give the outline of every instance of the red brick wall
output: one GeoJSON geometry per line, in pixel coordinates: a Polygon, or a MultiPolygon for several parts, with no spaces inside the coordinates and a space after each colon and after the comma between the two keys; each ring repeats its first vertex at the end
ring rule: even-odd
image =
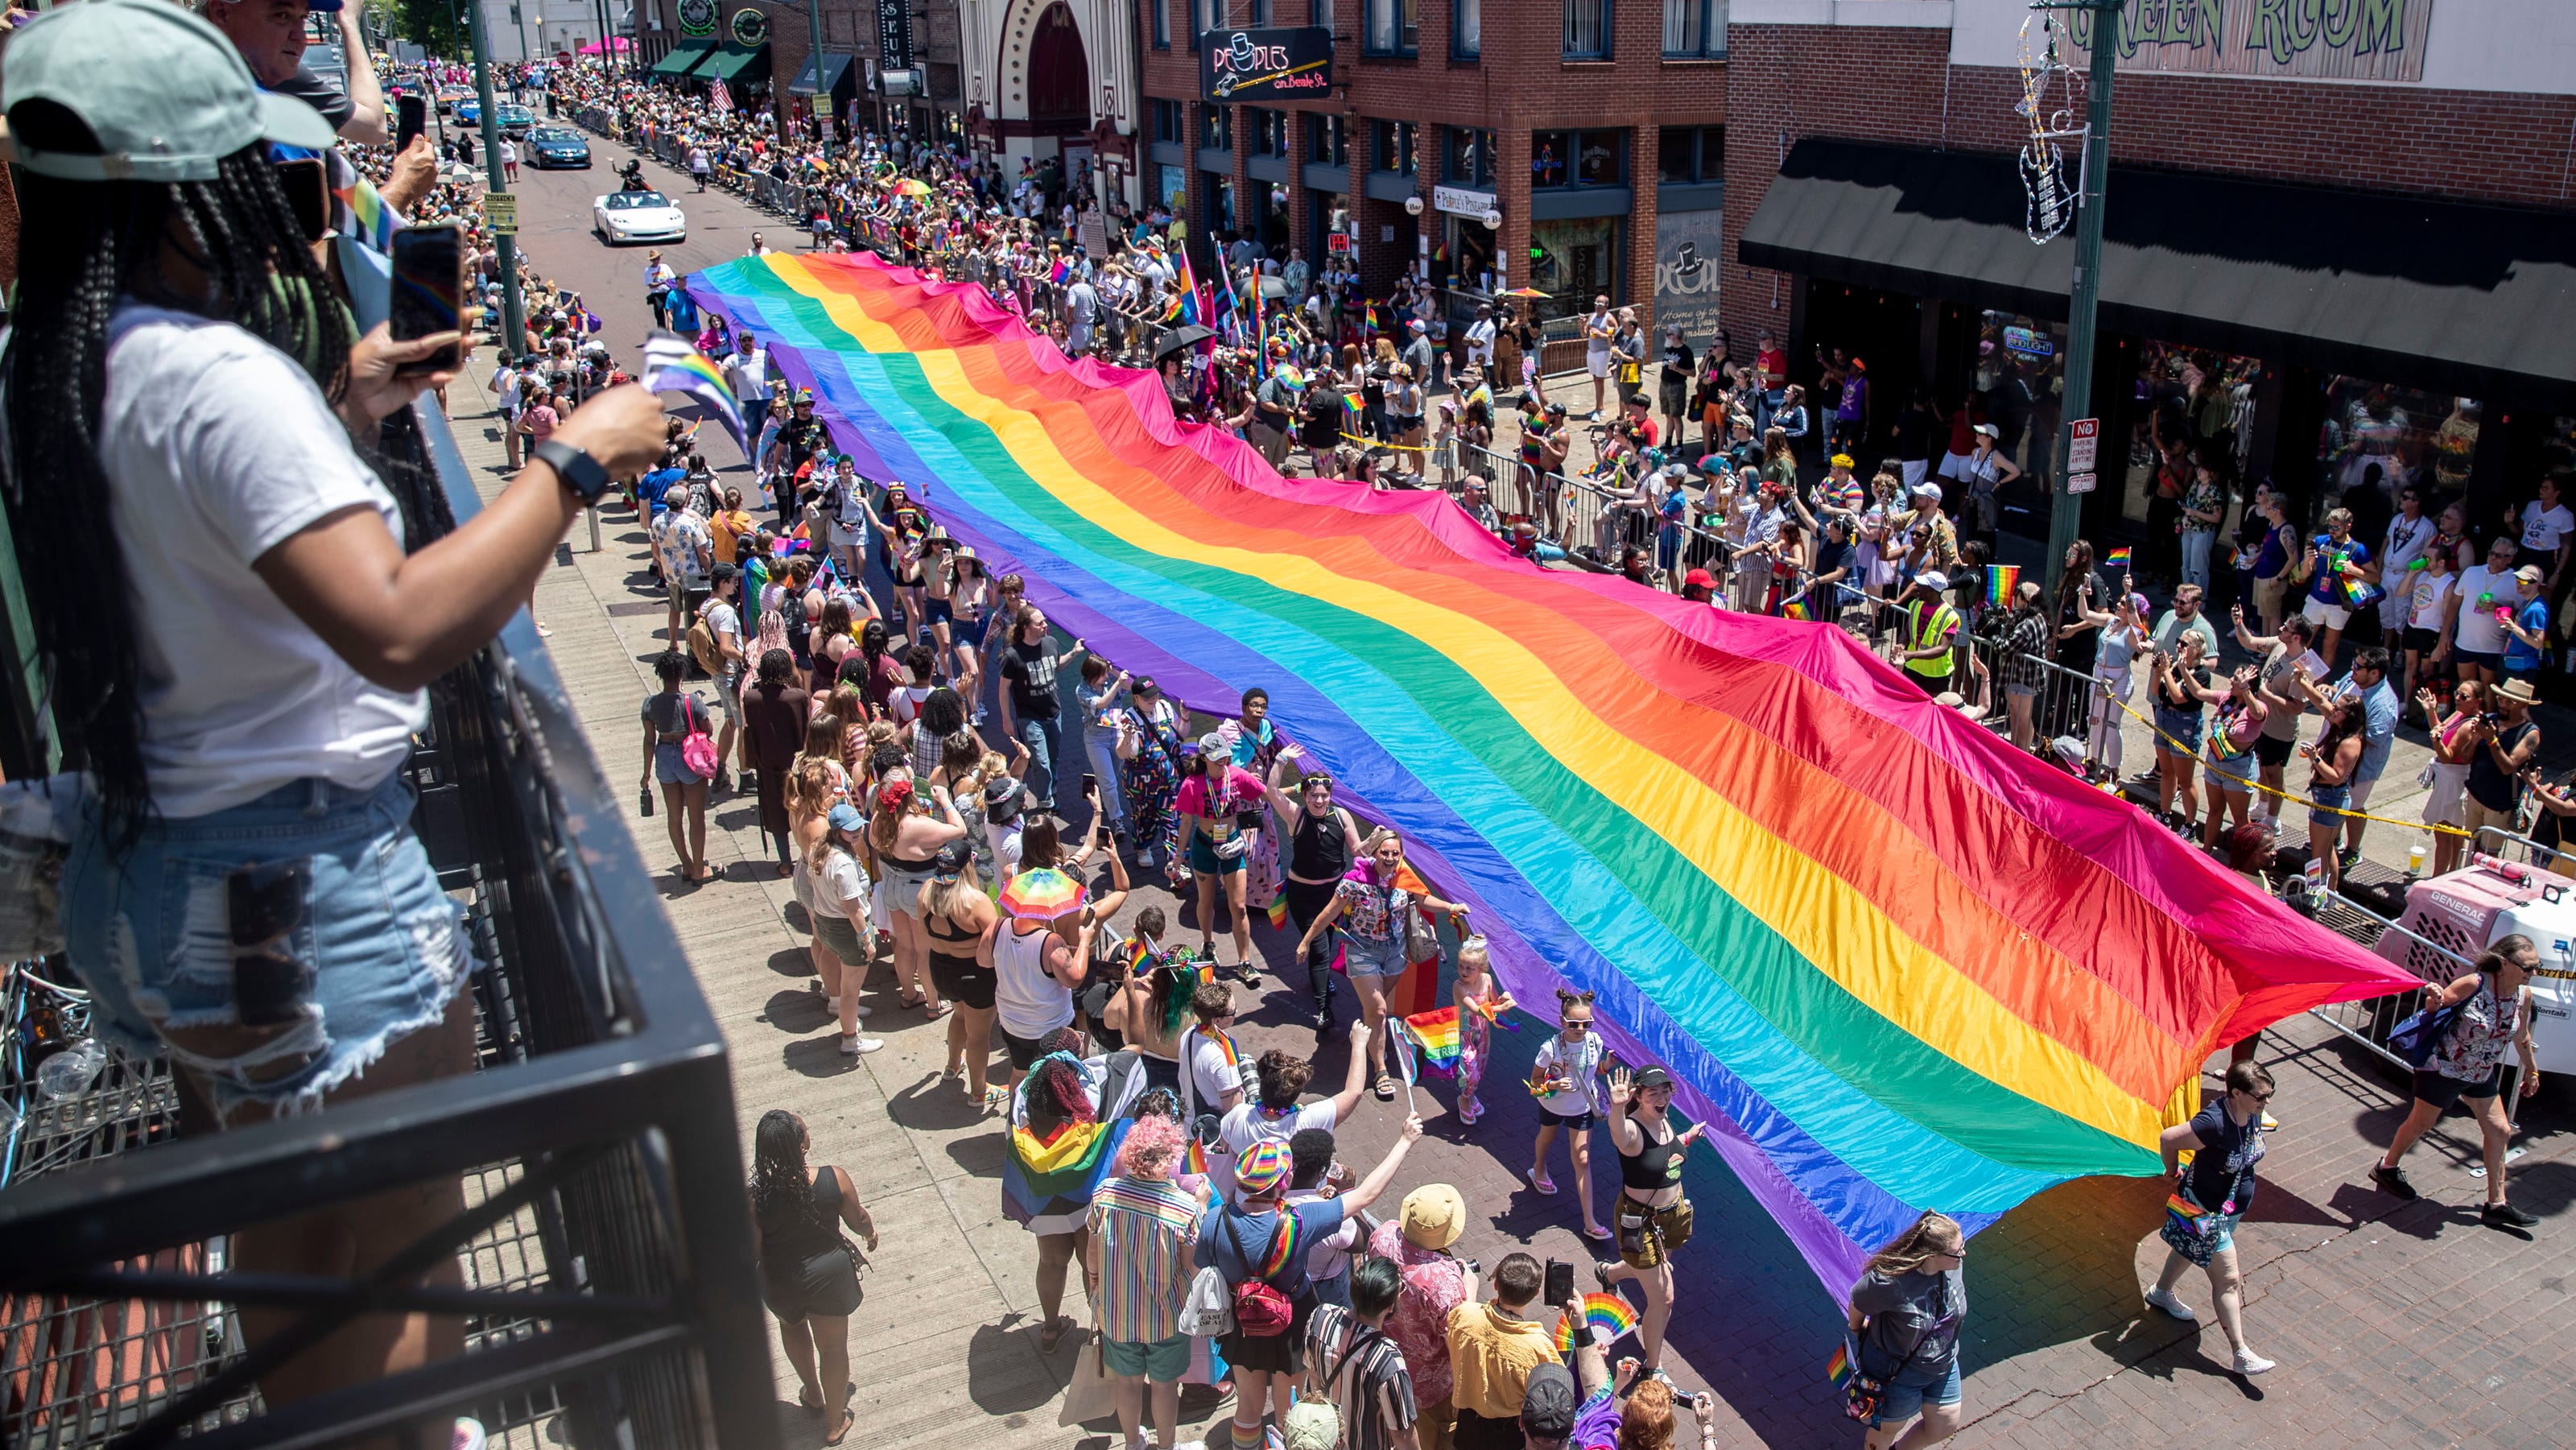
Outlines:
{"type": "MultiPolygon", "coordinates": [[[[2576,209],[2570,182],[2576,97],[2123,73],[2117,80],[2111,150],[2119,163],[2561,210],[2576,209]]],[[[1947,65],[1948,31],[1739,25],[1730,30],[1729,143],[1723,315],[1741,356],[1765,326],[1787,333],[1791,282],[1733,260],[1743,225],[1758,208],[1788,144],[1810,135],[2000,152],[2016,147],[2024,126],[2012,110],[2021,89],[2014,71],[1947,65]]]]}
{"type": "MultiPolygon", "coordinates": [[[[1716,61],[1666,61],[1661,58],[1661,7],[1627,0],[1612,4],[1614,61],[1570,64],[1562,60],[1562,6],[1537,0],[1483,0],[1479,60],[1451,60],[1453,11],[1449,0],[1420,0],[1417,55],[1403,58],[1361,57],[1358,39],[1364,0],[1337,0],[1336,97],[1289,108],[1342,112],[1351,125],[1355,199],[1366,170],[1370,120],[1413,120],[1421,129],[1420,186],[1426,235],[1439,223],[1427,202],[1439,171],[1442,126],[1477,127],[1495,132],[1503,223],[1498,246],[1516,286],[1527,280],[1530,132],[1563,127],[1625,127],[1631,131],[1630,172],[1636,204],[1629,223],[1627,301],[1652,311],[1657,126],[1722,124],[1726,121],[1728,66],[1716,61]]],[[[1143,94],[1188,101],[1192,154],[1188,214],[1196,231],[1202,178],[1195,168],[1197,56],[1186,47],[1187,0],[1170,0],[1172,48],[1145,52],[1143,94]]],[[[1361,204],[1363,278],[1382,289],[1402,262],[1377,243],[1379,223],[1403,215],[1392,203],[1361,204]]],[[[1311,229],[1300,171],[1306,157],[1303,119],[1291,123],[1291,239],[1302,246],[1311,229]]],[[[1273,0],[1273,24],[1304,23],[1307,0],[1273,0]]],[[[1249,133],[1236,121],[1238,210],[1245,210],[1241,157],[1248,153],[1249,133]]],[[[1152,36],[1150,0],[1137,0],[1140,34],[1152,36]]],[[[1249,12],[1236,0],[1238,22],[1249,12]]]]}

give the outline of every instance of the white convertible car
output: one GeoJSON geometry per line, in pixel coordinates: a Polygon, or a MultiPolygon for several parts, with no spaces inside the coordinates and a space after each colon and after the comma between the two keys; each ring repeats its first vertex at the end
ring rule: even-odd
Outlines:
{"type": "Polygon", "coordinates": [[[611,245],[633,242],[677,242],[685,240],[687,224],[683,210],[663,194],[651,191],[619,191],[595,197],[593,210],[594,232],[611,245]]]}

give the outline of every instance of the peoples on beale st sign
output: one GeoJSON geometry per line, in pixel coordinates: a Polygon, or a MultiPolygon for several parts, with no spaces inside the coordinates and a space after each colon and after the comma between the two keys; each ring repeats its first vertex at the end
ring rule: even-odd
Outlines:
{"type": "Polygon", "coordinates": [[[1200,57],[1201,100],[1211,102],[1255,102],[1323,96],[1331,91],[1332,38],[1327,27],[1304,27],[1206,31],[1201,34],[1200,57]]]}

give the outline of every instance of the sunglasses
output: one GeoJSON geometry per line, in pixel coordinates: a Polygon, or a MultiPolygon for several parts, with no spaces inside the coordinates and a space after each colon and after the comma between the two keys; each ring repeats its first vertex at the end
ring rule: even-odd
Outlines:
{"type": "Polygon", "coordinates": [[[1591,1024],[1592,1019],[1588,1018],[1579,1019],[1568,1017],[1562,1023],[1563,1028],[1568,1031],[1578,1032],[1588,1030],[1591,1024]]]}

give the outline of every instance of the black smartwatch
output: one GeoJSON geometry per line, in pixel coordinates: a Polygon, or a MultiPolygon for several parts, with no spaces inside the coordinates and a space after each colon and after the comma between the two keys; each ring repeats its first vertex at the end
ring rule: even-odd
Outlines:
{"type": "Polygon", "coordinates": [[[534,459],[546,464],[556,472],[563,485],[586,506],[596,505],[601,496],[608,490],[611,481],[604,467],[587,452],[552,439],[536,444],[533,453],[534,459]]]}

